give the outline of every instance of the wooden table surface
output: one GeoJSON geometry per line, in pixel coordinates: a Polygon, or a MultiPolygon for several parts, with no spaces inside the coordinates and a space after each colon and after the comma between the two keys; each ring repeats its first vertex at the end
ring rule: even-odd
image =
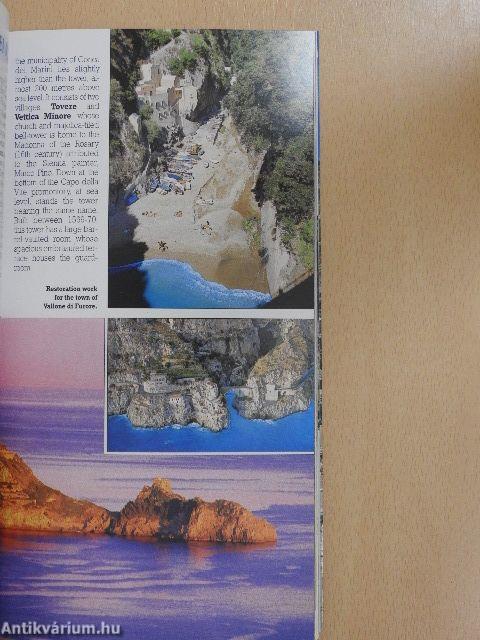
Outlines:
{"type": "Polygon", "coordinates": [[[471,639],[480,637],[480,513],[479,509],[480,265],[480,6],[472,0],[409,0],[402,2],[332,0],[328,2],[282,0],[207,1],[5,0],[11,12],[11,29],[78,27],[203,27],[320,29],[321,36],[321,194],[323,281],[325,514],[324,640],[471,639]]]}

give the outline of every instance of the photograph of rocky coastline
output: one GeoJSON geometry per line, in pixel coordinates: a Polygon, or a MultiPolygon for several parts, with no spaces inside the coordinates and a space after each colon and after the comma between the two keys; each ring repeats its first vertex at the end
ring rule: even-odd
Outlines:
{"type": "Polygon", "coordinates": [[[315,476],[314,455],[282,455],[152,456],[104,455],[103,450],[104,394],[104,320],[36,319],[0,320],[1,367],[0,374],[0,562],[2,577],[0,589],[0,616],[12,626],[28,619],[43,625],[116,625],[125,640],[156,640],[160,635],[171,640],[190,638],[229,640],[236,638],[288,640],[314,637],[315,598],[314,593],[315,536],[314,531],[315,476]]]}
{"type": "Polygon", "coordinates": [[[108,320],[107,346],[107,452],[147,451],[193,452],[224,451],[245,452],[252,451],[313,451],[314,431],[314,322],[310,320],[232,319],[139,319],[124,318],[108,320]]]}
{"type": "Polygon", "coordinates": [[[109,307],[204,308],[314,308],[315,188],[317,163],[315,149],[316,109],[316,36],[315,32],[158,29],[112,30],[111,35],[109,251],[109,307]]]}
{"type": "Polygon", "coordinates": [[[276,528],[264,519],[255,516],[240,504],[223,499],[207,502],[198,497],[187,499],[173,491],[169,480],[158,477],[154,478],[152,484],[144,486],[135,499],[127,502],[119,512],[114,512],[85,500],[71,498],[43,484],[33,473],[20,456],[0,442],[0,470],[2,479],[0,485],[0,530],[10,529],[21,531],[97,534],[149,538],[166,541],[234,543],[249,544],[272,543],[276,541],[276,528]]]}

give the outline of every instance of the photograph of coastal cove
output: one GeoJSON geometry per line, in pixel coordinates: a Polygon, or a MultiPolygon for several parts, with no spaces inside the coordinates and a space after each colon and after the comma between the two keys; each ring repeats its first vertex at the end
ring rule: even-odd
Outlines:
{"type": "Polygon", "coordinates": [[[315,228],[318,157],[316,150],[316,36],[315,32],[158,29],[112,30],[111,36],[109,248],[109,307],[198,308],[314,308],[315,228]]]}
{"type": "Polygon", "coordinates": [[[3,368],[0,372],[0,550],[0,616],[12,626],[28,620],[44,625],[52,624],[100,629],[103,623],[127,640],[206,638],[213,640],[314,639],[314,455],[279,456],[108,456],[103,453],[103,324],[102,320],[17,320],[0,320],[3,368]]]}
{"type": "Polygon", "coordinates": [[[142,319],[123,318],[108,320],[107,345],[107,452],[314,452],[314,322],[309,320],[231,319],[142,319]]]}

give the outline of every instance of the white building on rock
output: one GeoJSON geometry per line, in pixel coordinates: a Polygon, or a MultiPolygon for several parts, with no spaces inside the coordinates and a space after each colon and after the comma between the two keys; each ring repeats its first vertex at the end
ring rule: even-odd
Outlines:
{"type": "Polygon", "coordinates": [[[170,405],[174,408],[183,406],[184,402],[184,397],[179,393],[174,393],[169,396],[168,401],[170,405]]]}
{"type": "Polygon", "coordinates": [[[149,380],[144,381],[143,385],[143,389],[145,393],[151,394],[155,394],[168,392],[172,390],[172,385],[169,383],[165,374],[151,374],[149,380]]]}

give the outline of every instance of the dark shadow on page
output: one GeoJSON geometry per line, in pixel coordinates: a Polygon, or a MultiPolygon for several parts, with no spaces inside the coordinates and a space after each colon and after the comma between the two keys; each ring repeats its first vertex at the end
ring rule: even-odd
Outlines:
{"type": "Polygon", "coordinates": [[[279,293],[276,297],[262,306],[262,308],[283,308],[306,309],[314,309],[314,289],[315,283],[313,274],[304,280],[303,281],[286,292],[279,293]]]}
{"type": "Polygon", "coordinates": [[[109,266],[108,289],[108,304],[110,308],[139,308],[150,307],[144,296],[146,284],[146,274],[139,270],[139,265],[144,259],[147,248],[146,243],[134,241],[134,235],[138,222],[135,217],[128,213],[122,198],[116,205],[110,207],[109,216],[109,266]],[[118,268],[132,265],[131,267],[123,269],[118,268]]]}

